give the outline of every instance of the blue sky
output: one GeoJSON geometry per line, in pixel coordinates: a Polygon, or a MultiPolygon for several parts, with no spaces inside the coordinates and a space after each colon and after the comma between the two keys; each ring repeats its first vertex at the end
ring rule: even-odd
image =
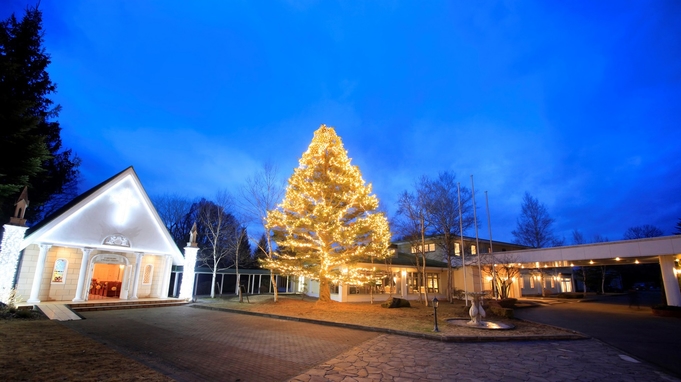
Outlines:
{"type": "MultiPolygon", "coordinates": [[[[629,226],[653,223],[669,235],[681,214],[681,25],[680,1],[413,1],[349,2],[317,1],[94,1],[42,0],[46,49],[53,59],[48,70],[59,91],[53,98],[63,107],[60,117],[63,141],[82,158],[83,191],[132,164],[150,195],[168,192],[209,198],[220,189],[235,190],[267,160],[277,164],[287,179],[321,123],[335,127],[350,155],[387,210],[393,214],[398,193],[411,187],[417,177],[451,170],[466,187],[474,174],[481,231],[487,237],[484,191],[488,191],[494,239],[510,241],[525,190],[546,205],[555,222],[556,233],[570,242],[572,229],[579,229],[589,239],[598,234],[617,241],[629,226]]],[[[5,0],[0,8],[3,20],[13,11],[19,15],[30,1],[5,0]]]]}

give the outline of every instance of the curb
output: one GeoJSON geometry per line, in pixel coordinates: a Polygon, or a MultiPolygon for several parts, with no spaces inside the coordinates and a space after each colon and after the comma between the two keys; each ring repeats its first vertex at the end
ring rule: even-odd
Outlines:
{"type": "Polygon", "coordinates": [[[236,309],[212,307],[200,304],[190,304],[189,306],[193,308],[254,316],[307,323],[321,325],[375,332],[445,342],[501,342],[524,341],[550,341],[573,340],[589,339],[589,337],[581,333],[560,328],[548,325],[525,320],[520,320],[536,324],[554,328],[570,332],[573,334],[558,336],[553,335],[547,336],[534,335],[520,336],[451,336],[409,332],[384,328],[373,327],[353,324],[341,323],[319,320],[286,316],[271,314],[245,311],[236,309]]]}

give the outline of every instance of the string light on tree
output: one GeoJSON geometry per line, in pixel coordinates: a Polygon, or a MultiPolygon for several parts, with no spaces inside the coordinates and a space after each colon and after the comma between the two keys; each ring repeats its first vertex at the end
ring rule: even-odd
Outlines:
{"type": "Polygon", "coordinates": [[[320,281],[319,302],[330,301],[329,282],[340,283],[361,284],[373,280],[371,270],[355,268],[357,261],[373,258],[379,260],[389,256],[390,231],[385,214],[378,212],[378,198],[371,193],[371,185],[365,183],[357,166],[353,166],[339,137],[333,128],[321,125],[288,182],[285,197],[277,209],[270,211],[267,216],[267,226],[279,248],[276,258],[263,260],[264,266],[282,274],[302,276],[320,281]]]}

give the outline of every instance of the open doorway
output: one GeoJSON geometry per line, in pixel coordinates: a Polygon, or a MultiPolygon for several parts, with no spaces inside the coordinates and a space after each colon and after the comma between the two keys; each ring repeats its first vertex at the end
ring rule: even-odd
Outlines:
{"type": "Polygon", "coordinates": [[[89,295],[89,300],[111,298],[120,298],[121,288],[125,270],[125,266],[121,264],[117,264],[95,263],[90,284],[89,295]]]}

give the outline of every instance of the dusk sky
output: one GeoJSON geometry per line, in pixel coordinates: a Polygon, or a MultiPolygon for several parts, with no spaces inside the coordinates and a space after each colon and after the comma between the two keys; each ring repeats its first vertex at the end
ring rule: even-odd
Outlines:
{"type": "MultiPolygon", "coordinates": [[[[90,1],[42,0],[46,49],[53,61],[47,69],[59,92],[52,97],[63,108],[59,118],[64,143],[81,157],[82,192],[132,164],[149,194],[173,193],[210,198],[221,188],[234,191],[266,161],[277,164],[284,179],[289,177],[320,123],[335,127],[352,159],[391,216],[399,193],[410,188],[417,177],[449,170],[468,188],[474,174],[481,236],[488,237],[484,191],[488,191],[494,240],[511,241],[525,190],[545,204],[555,221],[555,233],[571,244],[571,231],[578,228],[588,240],[597,234],[619,241],[627,227],[651,223],[670,235],[681,214],[681,2],[677,0],[625,1],[356,1],[90,1]]],[[[19,18],[33,1],[1,0],[0,17],[5,20],[13,11],[19,18]]]]}

